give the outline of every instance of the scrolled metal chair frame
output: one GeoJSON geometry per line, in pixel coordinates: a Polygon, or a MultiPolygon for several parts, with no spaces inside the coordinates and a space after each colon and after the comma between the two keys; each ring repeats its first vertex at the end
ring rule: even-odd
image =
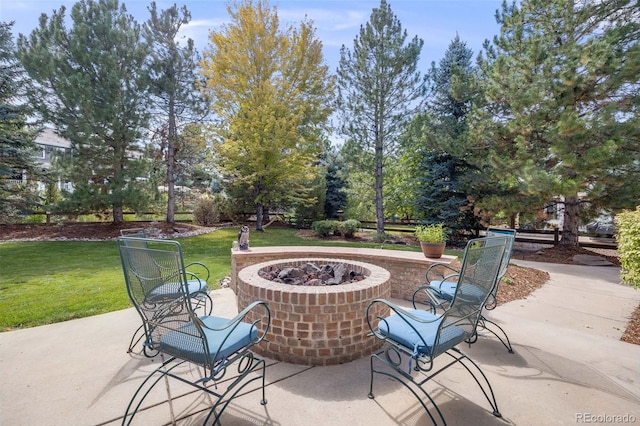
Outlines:
{"type": "MultiPolygon", "coordinates": [[[[506,247],[498,276],[496,280],[495,286],[491,293],[484,309],[489,310],[493,310],[497,305],[497,292],[502,278],[506,273],[511,256],[516,232],[514,229],[504,228],[488,228],[487,233],[487,237],[496,236],[505,236],[509,238],[506,247]]],[[[435,313],[439,309],[445,310],[450,306],[450,301],[444,297],[430,285],[426,285],[418,288],[413,293],[412,300],[414,308],[419,304],[424,304],[428,305],[431,312],[435,313]]],[[[426,283],[439,282],[441,286],[447,282],[456,282],[459,274],[459,270],[446,264],[437,263],[430,266],[426,272],[426,283]]],[[[500,325],[483,315],[479,319],[479,328],[490,333],[499,340],[509,353],[514,353],[512,345],[506,332],[500,325]]],[[[478,337],[477,333],[469,339],[468,343],[475,343],[478,337]]]]}
{"type": "MultiPolygon", "coordinates": [[[[192,262],[184,266],[184,271],[185,275],[189,281],[199,281],[199,290],[190,292],[190,296],[196,301],[195,309],[200,311],[205,315],[210,315],[213,308],[213,303],[209,294],[209,288],[207,284],[210,277],[210,271],[202,262],[192,262]],[[197,268],[197,272],[192,270],[193,268],[197,268]]],[[[148,242],[154,240],[149,237],[147,230],[143,228],[129,228],[120,231],[121,237],[117,239],[118,246],[123,245],[130,245],[148,248],[148,242]]],[[[149,342],[149,334],[144,322],[134,331],[128,346],[127,353],[132,353],[137,345],[142,341],[142,346],[143,354],[147,357],[152,358],[157,355],[157,351],[151,349],[149,342]]],[[[156,303],[148,300],[144,302],[149,305],[156,303]]],[[[179,279],[179,273],[175,273],[174,278],[179,279]]]]}
{"type": "Polygon", "coordinates": [[[266,404],[265,389],[265,377],[266,363],[251,352],[253,346],[265,340],[271,321],[271,315],[267,302],[255,301],[231,319],[196,314],[195,309],[199,302],[193,293],[188,293],[188,274],[185,270],[180,244],[174,241],[150,239],[129,244],[119,244],[129,297],[142,318],[146,337],[144,345],[161,356],[163,362],[145,378],[133,395],[125,411],[122,421],[122,425],[130,425],[148,395],[163,377],[169,377],[190,385],[215,398],[215,402],[210,409],[203,424],[208,424],[213,418],[213,424],[218,423],[224,410],[235,396],[253,382],[261,381],[261,405],[266,404]],[[201,367],[202,374],[192,380],[175,371],[176,367],[188,363],[201,367]],[[173,286],[168,292],[164,287],[156,299],[151,293],[163,284],[163,277],[173,286]],[[224,389],[219,390],[217,385],[232,373],[231,380],[224,380],[224,389]],[[159,278],[154,275],[156,266],[162,271],[159,278]],[[235,372],[229,370],[233,365],[235,372]]]}
{"type": "Polygon", "coordinates": [[[497,274],[506,242],[507,237],[499,237],[501,241],[494,240],[488,247],[485,239],[475,240],[467,245],[462,267],[458,275],[458,285],[449,309],[437,314],[422,309],[408,310],[384,299],[376,299],[371,301],[367,309],[367,320],[372,336],[385,342],[382,350],[370,356],[370,384],[368,397],[374,399],[373,386],[375,374],[391,378],[400,383],[417,398],[434,425],[446,423],[444,416],[434,400],[424,388],[425,384],[450,367],[456,364],[461,364],[471,376],[481,390],[490,406],[494,416],[501,417],[491,384],[477,363],[464,353],[457,345],[463,341],[469,341],[476,332],[482,310],[487,302],[497,274]],[[404,337],[399,338],[391,332],[393,326],[396,330],[405,329],[400,334],[407,335],[416,340],[411,348],[404,337]],[[451,359],[443,365],[433,363],[437,357],[446,354],[451,359]],[[469,251],[473,245],[483,245],[482,249],[470,256],[469,251]],[[380,305],[392,313],[387,317],[378,313],[386,311],[380,305]],[[429,410],[428,402],[435,408],[435,415],[429,410]],[[429,334],[425,334],[429,327],[435,328],[429,334]],[[477,270],[470,264],[475,262],[478,266],[477,270]],[[407,366],[403,367],[403,360],[407,360],[407,366]]]}

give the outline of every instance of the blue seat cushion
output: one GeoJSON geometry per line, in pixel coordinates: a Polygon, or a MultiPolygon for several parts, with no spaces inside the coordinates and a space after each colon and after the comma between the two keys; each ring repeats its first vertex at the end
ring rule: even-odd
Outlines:
{"type": "Polygon", "coordinates": [[[451,302],[453,299],[457,285],[457,281],[431,281],[429,285],[430,289],[440,298],[451,302]]]}
{"type": "Polygon", "coordinates": [[[437,353],[434,353],[434,347],[435,341],[442,318],[429,312],[421,310],[408,310],[408,312],[420,319],[429,322],[421,322],[400,314],[394,314],[386,318],[386,320],[381,320],[378,327],[381,334],[407,348],[418,353],[434,356],[451,348],[465,340],[465,333],[463,329],[454,325],[450,325],[446,327],[446,333],[441,334],[440,340],[438,344],[437,353]]]}
{"type": "MultiPolygon", "coordinates": [[[[447,281],[432,281],[429,285],[429,287],[436,296],[449,302],[453,300],[458,284],[457,282],[447,281]]],[[[479,302],[483,300],[486,295],[482,288],[474,284],[463,284],[458,296],[463,300],[470,302],[479,302]]]]}
{"type": "MultiPolygon", "coordinates": [[[[180,285],[178,282],[170,282],[158,286],[151,291],[148,298],[151,301],[156,301],[177,298],[181,296],[180,285]]],[[[188,293],[191,295],[196,292],[201,291],[208,291],[206,281],[195,279],[193,280],[188,280],[187,285],[188,293]]]]}
{"type": "Polygon", "coordinates": [[[258,330],[250,324],[242,322],[238,323],[235,328],[231,327],[220,330],[230,319],[212,316],[202,316],[204,339],[201,338],[194,324],[190,322],[177,329],[164,334],[160,340],[160,351],[166,352],[201,365],[212,365],[217,361],[225,358],[252,343],[257,337],[258,330]],[[209,354],[212,359],[207,359],[204,349],[205,338],[208,346],[209,354]]]}

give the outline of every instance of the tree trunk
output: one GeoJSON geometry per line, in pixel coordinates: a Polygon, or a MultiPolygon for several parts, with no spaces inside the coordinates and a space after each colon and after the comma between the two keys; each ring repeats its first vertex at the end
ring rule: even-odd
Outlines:
{"type": "Polygon", "coordinates": [[[123,207],[121,206],[114,206],[113,211],[113,222],[116,223],[122,223],[124,222],[123,211],[123,207]]]}
{"type": "Polygon", "coordinates": [[[566,246],[579,246],[578,233],[580,206],[580,199],[576,196],[572,196],[564,198],[564,215],[562,235],[559,245],[566,246]]]}
{"type": "Polygon", "coordinates": [[[376,222],[376,226],[377,234],[380,235],[384,234],[384,217],[383,194],[383,142],[381,138],[382,131],[380,130],[376,136],[375,155],[375,200],[376,222]]]}
{"type": "Polygon", "coordinates": [[[177,136],[175,119],[174,100],[172,96],[169,102],[168,142],[167,143],[167,191],[168,195],[166,217],[166,222],[171,223],[175,223],[175,171],[176,153],[177,149],[176,144],[176,140],[177,136]]]}
{"type": "Polygon", "coordinates": [[[166,222],[171,223],[175,223],[175,177],[174,173],[173,160],[174,156],[172,148],[169,148],[168,152],[167,173],[167,195],[168,193],[166,216],[166,222]]]}
{"type": "Polygon", "coordinates": [[[263,221],[263,205],[259,202],[256,206],[256,231],[261,232],[265,231],[264,230],[262,225],[263,221]]]}

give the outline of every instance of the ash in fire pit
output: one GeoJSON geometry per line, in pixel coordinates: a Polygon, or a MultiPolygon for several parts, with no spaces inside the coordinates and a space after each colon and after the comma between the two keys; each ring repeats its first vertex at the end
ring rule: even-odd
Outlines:
{"type": "Polygon", "coordinates": [[[351,268],[346,263],[328,264],[323,264],[319,266],[313,263],[308,263],[295,267],[274,265],[268,268],[262,269],[258,272],[259,276],[263,278],[271,281],[293,285],[318,286],[346,284],[364,280],[366,277],[361,271],[351,268]]]}

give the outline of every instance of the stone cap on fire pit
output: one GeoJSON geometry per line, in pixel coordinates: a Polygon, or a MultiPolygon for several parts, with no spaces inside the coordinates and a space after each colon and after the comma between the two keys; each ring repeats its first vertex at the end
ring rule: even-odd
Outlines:
{"type": "MultiPolygon", "coordinates": [[[[427,259],[422,252],[401,250],[396,250],[334,246],[268,246],[266,247],[251,247],[246,251],[231,251],[231,263],[232,267],[230,285],[231,289],[236,292],[239,272],[245,267],[268,261],[312,257],[326,257],[337,258],[349,261],[361,261],[379,266],[389,271],[393,279],[391,297],[411,300],[413,293],[418,286],[425,284],[425,272],[432,263],[443,263],[448,264],[456,260],[457,256],[445,255],[438,259],[427,259]]],[[[331,289],[336,286],[323,286],[319,288],[331,289]]]]}

